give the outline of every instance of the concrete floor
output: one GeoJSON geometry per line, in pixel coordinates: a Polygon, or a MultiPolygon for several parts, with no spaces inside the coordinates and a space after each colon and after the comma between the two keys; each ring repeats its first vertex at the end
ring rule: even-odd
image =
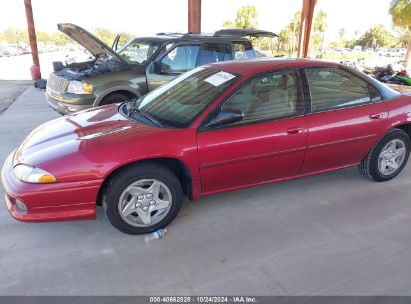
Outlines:
{"type": "Polygon", "coordinates": [[[0,114],[1,114],[15,101],[17,97],[21,95],[28,87],[33,85],[33,81],[29,80],[1,80],[1,77],[0,79],[0,114]]]}
{"type": "MultiPolygon", "coordinates": [[[[0,295],[212,295],[216,294],[243,295],[411,295],[411,165],[408,165],[402,174],[392,181],[384,183],[373,183],[360,176],[355,168],[332,173],[207,197],[193,203],[186,201],[177,219],[170,225],[168,234],[162,239],[147,246],[142,236],[128,236],[112,228],[98,207],[98,220],[34,224],[19,223],[10,217],[4,204],[0,204],[0,295]]],[[[0,118],[0,161],[16,147],[33,127],[58,115],[46,107],[43,92],[30,87],[0,118]]]]}

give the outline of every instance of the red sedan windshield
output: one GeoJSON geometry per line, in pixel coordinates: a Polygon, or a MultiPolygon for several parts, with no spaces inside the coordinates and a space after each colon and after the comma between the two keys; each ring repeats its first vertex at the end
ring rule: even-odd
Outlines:
{"type": "Polygon", "coordinates": [[[184,74],[170,82],[146,95],[138,105],[138,109],[144,111],[164,125],[181,128],[186,127],[225,91],[226,91],[239,76],[209,68],[200,67],[184,74]]]}

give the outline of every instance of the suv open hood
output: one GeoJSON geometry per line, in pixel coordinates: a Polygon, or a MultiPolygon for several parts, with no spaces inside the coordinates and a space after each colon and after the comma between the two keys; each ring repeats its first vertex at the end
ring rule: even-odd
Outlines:
{"type": "Polygon", "coordinates": [[[245,28],[236,28],[234,29],[225,29],[217,31],[213,34],[216,36],[226,36],[243,37],[248,36],[257,38],[259,37],[263,37],[274,38],[279,36],[273,32],[266,31],[262,30],[245,28]]]}
{"type": "Polygon", "coordinates": [[[84,29],[76,25],[69,23],[58,23],[58,29],[78,43],[85,47],[90,53],[96,57],[103,54],[107,56],[111,56],[121,61],[121,62],[125,62],[125,60],[111,48],[104,43],[92,34],[84,29]]]}

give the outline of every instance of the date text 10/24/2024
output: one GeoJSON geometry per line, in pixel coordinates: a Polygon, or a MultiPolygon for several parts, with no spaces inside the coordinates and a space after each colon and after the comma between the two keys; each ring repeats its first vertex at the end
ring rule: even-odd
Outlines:
{"type": "Polygon", "coordinates": [[[197,296],[193,297],[189,296],[160,296],[158,297],[150,297],[150,303],[256,303],[258,302],[255,297],[241,296],[229,296],[231,297],[223,296],[197,296]]]}

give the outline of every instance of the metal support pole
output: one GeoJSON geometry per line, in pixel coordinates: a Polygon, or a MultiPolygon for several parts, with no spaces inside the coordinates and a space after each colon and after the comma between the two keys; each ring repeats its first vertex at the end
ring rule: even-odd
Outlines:
{"type": "Polygon", "coordinates": [[[37,46],[37,42],[35,30],[33,14],[32,9],[31,0],[24,0],[25,9],[26,13],[28,28],[29,38],[30,44],[33,63],[33,65],[30,69],[31,71],[31,75],[33,80],[41,79],[40,66],[37,46]]]}
{"type": "Polygon", "coordinates": [[[193,33],[200,33],[201,31],[201,0],[188,0],[188,32],[193,33]]]}
{"type": "Polygon", "coordinates": [[[301,47],[302,49],[302,55],[305,59],[308,56],[310,39],[311,30],[312,26],[314,10],[317,0],[303,0],[300,29],[299,33],[299,37],[297,53],[297,57],[300,57],[301,53],[301,47]]]}

